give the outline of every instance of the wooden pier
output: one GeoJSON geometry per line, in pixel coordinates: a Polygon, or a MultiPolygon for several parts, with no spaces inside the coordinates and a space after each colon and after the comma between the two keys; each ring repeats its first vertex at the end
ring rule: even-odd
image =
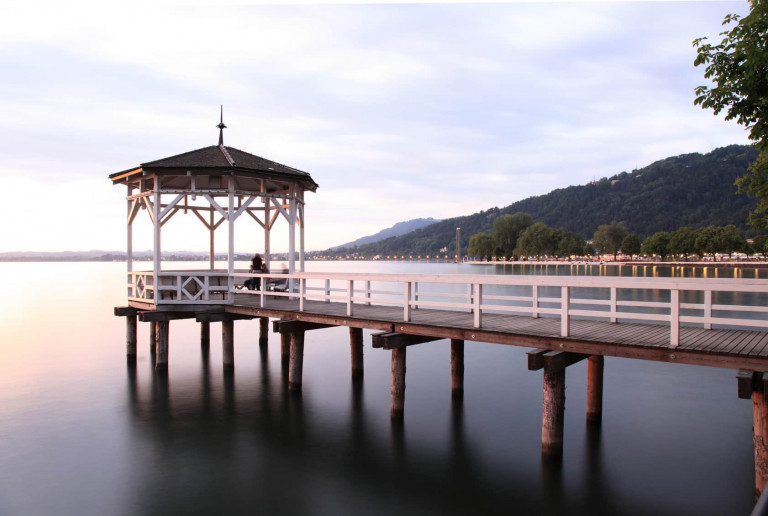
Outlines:
{"type": "MultiPolygon", "coordinates": [[[[768,367],[768,308],[760,296],[768,293],[768,282],[761,280],[724,280],[468,275],[410,275],[314,273],[289,274],[294,291],[278,292],[268,290],[271,281],[280,275],[261,274],[263,290],[246,292],[236,286],[251,274],[234,272],[231,290],[198,296],[204,303],[179,302],[172,295],[163,300],[132,297],[128,307],[116,308],[115,315],[127,316],[127,352],[130,358],[136,354],[136,319],[150,323],[150,334],[156,338],[157,369],[168,368],[169,322],[176,319],[194,319],[201,323],[201,343],[209,338],[210,322],[222,322],[223,368],[234,370],[234,322],[239,319],[260,319],[260,342],[264,342],[269,320],[281,336],[283,363],[288,370],[289,389],[301,390],[305,332],[331,327],[348,326],[350,335],[350,368],[352,376],[363,376],[363,329],[373,330],[371,347],[391,351],[391,418],[400,420],[405,416],[406,347],[440,339],[451,340],[451,395],[463,395],[465,346],[473,341],[528,348],[528,370],[543,370],[542,454],[561,461],[564,440],[565,374],[567,367],[582,360],[588,360],[586,424],[599,425],[602,419],[603,366],[605,356],[738,369],[738,397],[753,399],[755,424],[756,490],[761,493],[768,477],[768,405],[764,396],[768,367]],[[730,296],[728,304],[721,301],[720,296],[730,296]]],[[[193,272],[163,274],[188,283],[193,272]]],[[[173,282],[165,281],[168,292],[179,292],[173,282]]],[[[209,280],[208,284],[228,284],[209,280]]]]}

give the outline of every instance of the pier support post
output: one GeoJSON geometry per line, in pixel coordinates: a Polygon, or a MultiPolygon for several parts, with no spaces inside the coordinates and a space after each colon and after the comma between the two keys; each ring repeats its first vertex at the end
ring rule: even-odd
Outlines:
{"type": "Polygon", "coordinates": [[[364,375],[363,342],[363,332],[362,328],[355,328],[349,327],[351,355],[351,371],[352,377],[360,377],[364,375]]]}
{"type": "Polygon", "coordinates": [[[768,400],[766,400],[765,392],[756,390],[752,392],[753,414],[753,430],[755,469],[755,479],[756,497],[759,498],[763,491],[768,480],[768,400]]]}
{"type": "Polygon", "coordinates": [[[463,396],[464,386],[464,340],[458,339],[451,339],[451,382],[452,398],[459,398],[463,396]]]}
{"type": "Polygon", "coordinates": [[[259,317],[259,346],[268,346],[269,317],[259,317]]]}
{"type": "Polygon", "coordinates": [[[303,362],[304,338],[304,330],[297,330],[290,333],[290,352],[289,375],[289,390],[294,391],[300,391],[302,384],[303,362]]]}
{"type": "Polygon", "coordinates": [[[137,350],[136,352],[137,342],[137,317],[135,314],[126,316],[126,354],[128,359],[132,360],[136,358],[137,350]]]}
{"type": "Polygon", "coordinates": [[[150,351],[151,355],[156,355],[157,339],[158,326],[156,321],[149,321],[149,343],[150,351]]]}
{"type": "Polygon", "coordinates": [[[588,424],[598,425],[601,424],[602,417],[603,383],[604,357],[601,355],[593,355],[588,358],[587,385],[587,406],[586,415],[588,424]]]}
{"type": "Polygon", "coordinates": [[[222,346],[223,368],[227,371],[232,371],[234,368],[234,320],[230,319],[226,319],[222,321],[222,346]]]}
{"type": "Polygon", "coordinates": [[[404,419],[404,413],[405,391],[406,387],[405,383],[406,365],[406,347],[392,349],[391,380],[391,419],[396,420],[404,419]]]}
{"type": "Polygon", "coordinates": [[[210,346],[210,322],[200,322],[200,336],[201,346],[210,346]]]}
{"type": "Polygon", "coordinates": [[[155,323],[157,328],[156,347],[156,356],[155,369],[158,371],[164,371],[168,369],[169,343],[169,328],[170,322],[166,320],[167,321],[158,321],[155,323]]]}
{"type": "Polygon", "coordinates": [[[543,373],[543,399],[542,422],[542,454],[554,458],[561,458],[563,453],[564,418],[565,400],[565,369],[550,371],[545,369],[543,373]]]}
{"type": "Polygon", "coordinates": [[[290,333],[280,333],[281,341],[281,363],[283,367],[288,367],[290,360],[291,337],[290,333]]]}

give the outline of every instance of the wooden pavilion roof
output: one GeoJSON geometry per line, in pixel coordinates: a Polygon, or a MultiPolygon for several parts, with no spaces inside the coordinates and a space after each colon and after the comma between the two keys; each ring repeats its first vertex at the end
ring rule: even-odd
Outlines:
{"type": "Polygon", "coordinates": [[[128,182],[138,174],[173,175],[185,175],[189,172],[193,175],[218,175],[226,173],[234,173],[258,177],[280,179],[298,182],[303,188],[314,192],[318,187],[317,183],[312,179],[309,173],[230,147],[221,145],[207,147],[187,152],[158,160],[142,163],[139,167],[111,174],[109,177],[115,184],[128,182]]]}

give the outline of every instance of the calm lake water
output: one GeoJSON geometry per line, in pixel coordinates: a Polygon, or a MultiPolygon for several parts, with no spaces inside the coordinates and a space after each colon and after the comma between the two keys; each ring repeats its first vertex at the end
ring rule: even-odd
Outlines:
{"type": "MultiPolygon", "coordinates": [[[[139,324],[138,360],[134,366],[125,364],[125,320],[112,315],[113,307],[126,305],[124,263],[0,263],[6,301],[0,313],[0,515],[271,514],[678,514],[745,515],[752,509],[754,488],[751,402],[737,399],[735,371],[611,358],[605,359],[604,418],[600,430],[590,431],[585,422],[586,362],[568,368],[564,456],[561,465],[541,461],[542,374],[527,370],[526,349],[475,342],[466,342],[464,400],[456,404],[450,397],[450,342],[438,341],[409,348],[405,421],[395,425],[389,420],[390,352],[370,348],[370,331],[365,332],[365,375],[362,382],[351,381],[348,331],[344,327],[307,332],[302,394],[289,393],[280,363],[280,337],[272,333],[265,353],[258,346],[258,320],[235,323],[235,373],[223,374],[219,325],[212,325],[210,351],[200,349],[198,325],[190,321],[171,322],[169,374],[156,376],[148,347],[148,324],[139,324]]],[[[381,272],[518,273],[521,268],[441,264],[367,263],[309,263],[308,270],[373,270],[381,272]]],[[[528,273],[571,274],[570,267],[525,269],[528,273]]],[[[591,270],[598,274],[643,274],[637,270],[609,268],[591,270]]],[[[657,275],[687,274],[678,270],[656,269],[657,275]]]]}

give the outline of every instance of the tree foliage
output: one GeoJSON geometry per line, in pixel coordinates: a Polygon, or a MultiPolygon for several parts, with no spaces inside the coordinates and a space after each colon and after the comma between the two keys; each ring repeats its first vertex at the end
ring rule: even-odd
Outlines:
{"type": "Polygon", "coordinates": [[[513,215],[501,215],[493,222],[493,232],[497,245],[497,253],[506,257],[512,256],[517,246],[518,239],[523,232],[533,224],[533,218],[527,213],[518,212],[513,215]]]}
{"type": "Polygon", "coordinates": [[[468,255],[472,257],[483,258],[489,258],[493,256],[496,245],[496,241],[493,235],[486,232],[482,232],[471,236],[469,240],[468,255]]]}
{"type": "Polygon", "coordinates": [[[750,14],[742,18],[735,14],[725,15],[723,26],[735,24],[731,29],[720,33],[722,38],[719,44],[711,44],[704,38],[698,38],[692,43],[697,50],[694,66],[706,65],[704,77],[713,81],[713,86],[697,86],[695,103],[705,109],[712,109],[716,115],[725,110],[725,120],[735,120],[749,130],[749,136],[761,153],[759,158],[750,167],[751,173],[740,178],[737,182],[740,192],[754,195],[759,201],[758,208],[749,215],[750,223],[757,228],[768,228],[768,133],[768,3],[764,0],[751,0],[750,14]]]}
{"type": "Polygon", "coordinates": [[[628,234],[628,231],[623,222],[613,222],[612,224],[599,225],[593,237],[592,243],[601,254],[614,254],[614,259],[616,259],[618,251],[620,250],[621,244],[628,234]]]}
{"type": "Polygon", "coordinates": [[[641,253],[641,242],[638,236],[634,234],[628,234],[623,240],[621,244],[620,251],[624,254],[631,257],[637,255],[641,253]]]}
{"type": "Polygon", "coordinates": [[[642,253],[651,256],[657,256],[663,260],[670,252],[670,233],[666,232],[657,232],[645,240],[642,245],[642,253]]]}

